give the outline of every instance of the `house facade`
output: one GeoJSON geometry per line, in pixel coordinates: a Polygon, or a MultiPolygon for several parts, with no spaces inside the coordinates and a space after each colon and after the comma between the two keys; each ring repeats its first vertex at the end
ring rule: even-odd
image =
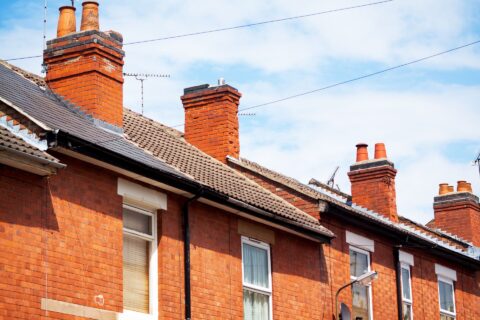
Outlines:
{"type": "Polygon", "coordinates": [[[182,99],[185,111],[185,134],[123,107],[123,41],[120,32],[99,30],[98,2],[84,1],[81,25],[77,32],[73,6],[60,8],[57,38],[50,40],[43,54],[47,75],[43,79],[0,60],[0,319],[337,319],[337,305],[348,309],[354,319],[480,319],[480,212],[477,198],[465,181],[453,192],[443,185],[440,193],[434,200],[435,219],[426,227],[397,214],[395,200],[395,167],[380,144],[374,159],[369,160],[367,146],[358,145],[357,160],[351,167],[352,195],[344,194],[318,182],[316,187],[304,184],[241,157],[238,122],[239,91],[229,85],[210,86],[202,85],[185,89],[182,99]],[[341,287],[374,270],[378,277],[370,284],[355,283],[336,294],[341,287]]]}

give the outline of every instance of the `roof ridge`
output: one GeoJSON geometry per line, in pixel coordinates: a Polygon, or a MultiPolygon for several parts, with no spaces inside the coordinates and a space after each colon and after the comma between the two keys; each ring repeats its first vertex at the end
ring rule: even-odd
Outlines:
{"type": "Polygon", "coordinates": [[[36,74],[32,72],[26,71],[26,70],[19,67],[11,64],[4,60],[0,59],[0,64],[1,64],[10,69],[24,78],[32,82],[36,85],[42,88],[46,88],[47,87],[46,83],[45,78],[36,74]]]}

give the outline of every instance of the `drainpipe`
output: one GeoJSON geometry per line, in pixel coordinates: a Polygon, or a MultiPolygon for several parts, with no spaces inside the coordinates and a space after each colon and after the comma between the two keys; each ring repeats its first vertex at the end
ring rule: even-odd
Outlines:
{"type": "Polygon", "coordinates": [[[187,200],[184,204],[182,210],[183,229],[184,237],[184,275],[185,297],[185,320],[191,320],[191,296],[190,273],[190,235],[189,212],[189,208],[190,204],[200,198],[203,193],[203,188],[200,188],[193,197],[187,200]]]}
{"type": "Polygon", "coordinates": [[[398,319],[398,320],[402,320],[403,318],[403,310],[401,283],[401,266],[399,254],[399,250],[400,246],[395,246],[393,251],[394,255],[395,274],[396,280],[397,305],[398,319]]]}

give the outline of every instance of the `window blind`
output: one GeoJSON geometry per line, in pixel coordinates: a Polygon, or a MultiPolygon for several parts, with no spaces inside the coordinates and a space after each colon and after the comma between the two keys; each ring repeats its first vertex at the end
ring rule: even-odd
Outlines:
{"type": "Polygon", "coordinates": [[[123,264],[124,308],[129,310],[146,313],[149,313],[149,241],[134,237],[124,235],[123,254],[123,264]]]}

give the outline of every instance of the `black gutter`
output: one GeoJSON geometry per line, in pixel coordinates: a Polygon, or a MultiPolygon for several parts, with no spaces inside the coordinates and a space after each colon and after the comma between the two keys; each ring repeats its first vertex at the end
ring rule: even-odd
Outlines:
{"type": "Polygon", "coordinates": [[[193,180],[183,176],[163,171],[150,167],[123,155],[109,150],[99,145],[71,135],[62,131],[56,133],[52,132],[48,132],[47,137],[49,147],[61,147],[92,158],[111,165],[166,184],[179,189],[195,194],[199,189],[203,188],[203,198],[228,206],[262,219],[268,221],[317,240],[323,243],[330,243],[334,235],[324,234],[317,230],[311,229],[296,222],[239,201],[205,186],[193,180]]]}
{"type": "Polygon", "coordinates": [[[183,234],[184,232],[184,270],[185,310],[185,320],[191,320],[191,279],[190,275],[191,271],[190,264],[190,231],[189,212],[189,208],[190,204],[200,198],[204,192],[203,188],[200,188],[193,197],[187,200],[184,204],[182,208],[183,234]]]}
{"type": "Polygon", "coordinates": [[[394,257],[395,272],[396,282],[397,305],[398,319],[398,320],[402,320],[403,318],[402,287],[401,289],[402,284],[401,279],[401,267],[400,256],[399,247],[395,246],[393,251],[394,257]]]}

